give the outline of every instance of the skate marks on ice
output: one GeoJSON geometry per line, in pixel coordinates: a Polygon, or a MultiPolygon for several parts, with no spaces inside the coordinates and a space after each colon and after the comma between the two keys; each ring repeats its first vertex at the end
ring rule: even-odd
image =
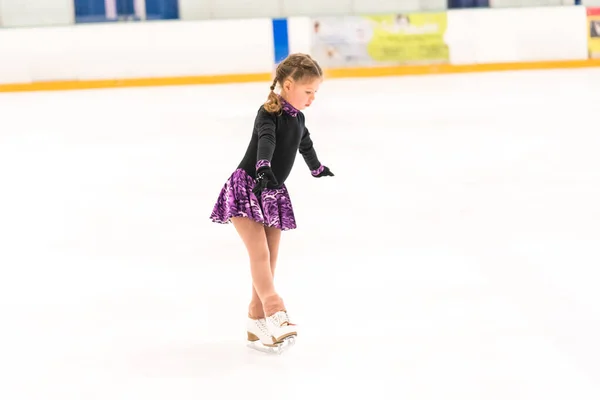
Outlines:
{"type": "Polygon", "coordinates": [[[228,339],[223,341],[214,341],[199,343],[185,343],[179,346],[176,345],[142,349],[130,353],[123,363],[123,376],[140,375],[147,377],[162,378],[175,378],[188,377],[217,379],[241,372],[254,365],[262,358],[277,353],[271,352],[264,352],[248,349],[243,340],[228,339]]]}

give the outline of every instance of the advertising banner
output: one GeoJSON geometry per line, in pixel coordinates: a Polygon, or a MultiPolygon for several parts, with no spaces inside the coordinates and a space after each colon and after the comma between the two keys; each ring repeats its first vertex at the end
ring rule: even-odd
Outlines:
{"type": "Polygon", "coordinates": [[[312,17],[311,54],[325,67],[352,67],[431,64],[449,63],[449,49],[444,40],[447,24],[447,16],[445,12],[439,13],[420,13],[366,16],[312,17]]]}
{"type": "Polygon", "coordinates": [[[588,46],[588,53],[590,59],[600,59],[600,8],[587,8],[587,24],[588,46]]]}

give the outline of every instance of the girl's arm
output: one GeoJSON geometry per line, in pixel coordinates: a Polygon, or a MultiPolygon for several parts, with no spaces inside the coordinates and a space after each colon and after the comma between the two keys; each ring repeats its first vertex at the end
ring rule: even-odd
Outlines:
{"type": "Polygon", "coordinates": [[[256,119],[255,124],[258,134],[257,159],[257,163],[256,170],[263,166],[270,166],[276,143],[276,125],[274,116],[261,110],[256,119]]]}
{"type": "Polygon", "coordinates": [[[305,162],[313,174],[314,175],[320,173],[316,171],[318,171],[322,166],[319,160],[311,138],[309,130],[305,126],[304,131],[302,136],[299,148],[299,152],[303,157],[305,162]]]}

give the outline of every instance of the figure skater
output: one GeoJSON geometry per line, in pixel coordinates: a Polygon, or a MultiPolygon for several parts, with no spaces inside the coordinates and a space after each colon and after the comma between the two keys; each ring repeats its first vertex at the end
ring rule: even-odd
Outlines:
{"type": "Polygon", "coordinates": [[[211,215],[212,222],[224,224],[232,222],[242,240],[249,255],[252,280],[252,298],[248,309],[247,332],[248,340],[269,347],[280,347],[287,338],[295,339],[297,332],[296,327],[290,320],[283,300],[275,289],[273,280],[282,230],[296,229],[296,223],[291,201],[285,182],[293,167],[297,152],[301,154],[314,177],[335,176],[328,168],[320,163],[308,130],[305,125],[305,115],[300,111],[311,105],[323,79],[322,68],[308,55],[299,53],[290,55],[278,65],[267,101],[259,108],[248,148],[240,164],[223,186],[211,215]],[[277,83],[280,88],[280,94],[275,93],[277,83]]]}

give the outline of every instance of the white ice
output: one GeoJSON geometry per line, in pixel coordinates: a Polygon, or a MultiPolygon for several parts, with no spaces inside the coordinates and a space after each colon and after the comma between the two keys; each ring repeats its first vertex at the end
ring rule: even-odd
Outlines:
{"type": "Polygon", "coordinates": [[[214,225],[208,218],[222,185],[240,161],[249,140],[255,113],[268,92],[268,83],[259,84],[0,94],[0,398],[10,400],[346,399],[475,400],[600,399],[600,69],[523,72],[326,81],[306,117],[319,157],[337,176],[315,180],[299,155],[288,183],[299,228],[283,234],[276,284],[301,332],[296,346],[279,358],[246,349],[244,323],[251,290],[247,254],[232,225],[214,225]]]}

